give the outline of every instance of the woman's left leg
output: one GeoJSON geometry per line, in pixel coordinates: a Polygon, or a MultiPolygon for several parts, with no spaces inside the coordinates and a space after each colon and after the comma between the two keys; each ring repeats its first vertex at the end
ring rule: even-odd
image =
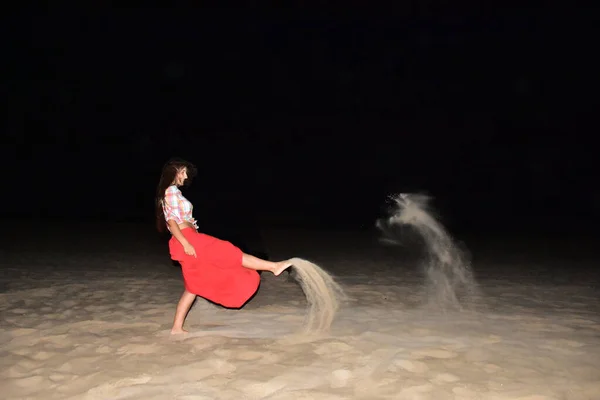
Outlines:
{"type": "Polygon", "coordinates": [[[186,290],[185,289],[178,303],[172,329],[171,334],[187,333],[187,331],[183,329],[183,325],[186,317],[193,303],[196,298],[196,295],[186,290]]]}

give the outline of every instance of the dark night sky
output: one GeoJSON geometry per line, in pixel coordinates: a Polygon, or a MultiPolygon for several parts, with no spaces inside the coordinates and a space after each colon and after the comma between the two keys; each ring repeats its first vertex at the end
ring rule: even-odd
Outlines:
{"type": "Polygon", "coordinates": [[[523,225],[542,226],[589,223],[599,216],[600,193],[595,182],[597,151],[591,136],[595,129],[587,96],[592,95],[597,70],[593,65],[591,18],[541,10],[494,12],[495,16],[471,15],[440,17],[428,12],[391,16],[322,14],[318,16],[231,13],[131,11],[21,13],[10,16],[2,29],[6,40],[3,53],[2,90],[5,116],[2,128],[3,212],[6,216],[60,217],[65,215],[127,219],[151,219],[153,195],[161,166],[170,156],[181,156],[197,164],[201,172],[188,196],[194,201],[199,220],[227,214],[268,215],[281,221],[303,214],[317,220],[371,224],[389,194],[400,191],[425,191],[436,197],[435,205],[455,226],[511,226],[511,216],[524,216],[523,225]]]}

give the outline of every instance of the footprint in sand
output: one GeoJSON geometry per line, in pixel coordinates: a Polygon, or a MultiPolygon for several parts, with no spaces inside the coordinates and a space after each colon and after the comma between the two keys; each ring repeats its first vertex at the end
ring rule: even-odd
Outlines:
{"type": "Polygon", "coordinates": [[[561,339],[559,340],[558,340],[550,342],[554,345],[562,347],[567,346],[567,347],[578,348],[586,345],[584,343],[572,340],[565,339],[561,339]]]}
{"type": "Polygon", "coordinates": [[[138,303],[132,302],[122,302],[117,305],[121,308],[125,308],[123,309],[130,310],[136,308],[137,304],[138,303]]]}
{"type": "Polygon", "coordinates": [[[96,349],[96,353],[101,354],[109,354],[115,352],[115,349],[111,347],[106,345],[102,345],[96,349]]]}
{"type": "Polygon", "coordinates": [[[228,349],[218,349],[213,351],[213,354],[223,359],[227,359],[231,358],[232,352],[232,350],[228,349]]]}
{"type": "Polygon", "coordinates": [[[119,381],[115,382],[114,386],[117,387],[124,387],[138,385],[145,384],[151,381],[151,377],[147,375],[144,375],[137,377],[120,379],[119,381]]]}
{"type": "Polygon", "coordinates": [[[67,375],[54,373],[54,374],[49,375],[49,379],[53,382],[56,383],[60,383],[65,381],[67,380],[74,379],[77,377],[74,375],[67,375]]]}
{"type": "Polygon", "coordinates": [[[266,381],[268,382],[262,382],[253,380],[243,379],[238,379],[231,383],[231,388],[235,389],[240,392],[241,392],[246,396],[239,396],[243,398],[261,399],[267,397],[286,386],[285,384],[278,382],[266,381]]]}
{"type": "Polygon", "coordinates": [[[556,354],[571,355],[582,355],[586,353],[582,350],[576,350],[573,348],[568,348],[563,345],[558,344],[554,343],[544,343],[537,346],[538,348],[543,349],[549,350],[554,353],[556,354]]]}
{"type": "Polygon", "coordinates": [[[456,382],[460,380],[460,378],[455,375],[448,373],[442,373],[437,375],[432,379],[431,380],[432,382],[439,385],[443,384],[456,382]]]}
{"type": "Polygon", "coordinates": [[[481,348],[474,348],[469,350],[464,354],[465,360],[466,360],[470,362],[483,362],[488,360],[490,356],[489,352],[481,348]]]}
{"type": "Polygon", "coordinates": [[[87,357],[79,357],[66,362],[57,368],[56,370],[62,373],[85,373],[89,372],[96,371],[98,366],[98,363],[105,359],[101,356],[89,356],[87,357]]]}
{"type": "Polygon", "coordinates": [[[332,388],[341,388],[347,386],[351,379],[353,375],[352,371],[345,369],[338,370],[334,370],[332,374],[330,380],[330,384],[332,388]]]}
{"type": "Polygon", "coordinates": [[[415,360],[407,360],[401,359],[403,360],[398,360],[394,361],[394,364],[404,370],[414,373],[424,373],[428,371],[429,367],[423,362],[415,360]]]}
{"type": "MultiPolygon", "coordinates": [[[[56,324],[55,325],[55,321],[51,320],[46,320],[48,321],[43,321],[39,322],[36,326],[37,329],[44,330],[48,329],[49,330],[54,329],[56,324]]],[[[45,318],[47,318],[48,314],[46,314],[45,318]]]]}
{"type": "Polygon", "coordinates": [[[313,350],[315,354],[322,355],[328,355],[341,353],[345,353],[355,351],[353,347],[344,342],[340,341],[333,341],[331,342],[325,343],[318,346],[313,350]]]}
{"type": "Polygon", "coordinates": [[[273,352],[267,351],[262,354],[262,358],[257,362],[260,364],[267,365],[271,365],[275,363],[278,363],[281,359],[282,358],[280,354],[275,353],[273,352]]]}
{"type": "Polygon", "coordinates": [[[103,399],[124,398],[124,397],[130,398],[132,394],[138,394],[139,390],[135,386],[143,385],[151,381],[151,376],[143,375],[138,377],[126,378],[121,379],[114,382],[107,382],[92,388],[88,390],[88,397],[95,399],[103,399]]]}
{"type": "Polygon", "coordinates": [[[259,382],[242,380],[236,388],[252,398],[261,399],[267,397],[271,395],[277,391],[285,387],[285,383],[279,382],[273,380],[265,382],[259,382]]]}
{"type": "Polygon", "coordinates": [[[151,310],[146,310],[141,312],[140,314],[144,316],[163,316],[165,315],[165,311],[160,309],[149,309],[151,310]]]}
{"type": "Polygon", "coordinates": [[[33,371],[41,367],[41,363],[37,363],[32,361],[26,360],[21,360],[16,364],[11,366],[4,371],[4,375],[12,379],[16,379],[25,378],[31,375],[32,371],[33,371]]]}
{"type": "Polygon", "coordinates": [[[25,347],[23,348],[17,348],[13,350],[10,351],[11,354],[22,356],[27,356],[33,352],[34,352],[33,348],[31,347],[25,347]]]}
{"type": "Polygon", "coordinates": [[[34,360],[43,361],[47,360],[57,355],[58,353],[42,351],[38,351],[31,355],[31,356],[34,360]]]}
{"type": "Polygon", "coordinates": [[[17,337],[29,335],[37,332],[38,331],[37,329],[23,328],[19,328],[11,330],[10,329],[9,334],[13,337],[17,337]]]}
{"type": "Polygon", "coordinates": [[[84,310],[92,313],[97,313],[105,311],[112,311],[114,306],[110,305],[90,305],[85,307],[84,306],[84,310]]]}
{"type": "Polygon", "coordinates": [[[228,339],[224,337],[220,336],[201,336],[203,337],[198,337],[182,338],[186,345],[191,345],[194,350],[199,351],[205,350],[216,346],[220,346],[227,343],[228,339]]]}
{"type": "Polygon", "coordinates": [[[404,398],[409,399],[419,399],[424,398],[421,394],[431,392],[435,387],[430,383],[426,383],[421,385],[410,386],[403,388],[399,394],[399,398],[404,399],[404,398]]]}
{"type": "Polygon", "coordinates": [[[483,343],[488,344],[494,344],[502,342],[502,337],[495,335],[489,335],[488,337],[482,340],[483,343]]]}
{"type": "Polygon", "coordinates": [[[222,359],[216,358],[207,358],[207,359],[182,366],[175,367],[170,370],[170,374],[154,378],[158,384],[163,381],[168,382],[173,376],[177,376],[177,380],[196,382],[203,379],[207,379],[216,375],[226,375],[235,372],[237,368],[234,364],[222,359]]]}
{"type": "Polygon", "coordinates": [[[258,352],[256,351],[246,350],[244,351],[236,352],[235,357],[235,359],[243,361],[250,361],[257,360],[263,357],[263,353],[258,352]]]}
{"type": "Polygon", "coordinates": [[[468,388],[464,387],[457,386],[452,389],[452,392],[461,399],[468,400],[472,399],[474,400],[479,399],[481,398],[479,393],[468,388]]]}
{"type": "Polygon", "coordinates": [[[556,324],[540,323],[522,323],[521,326],[527,330],[537,332],[535,333],[548,332],[569,333],[574,331],[574,329],[566,326],[556,324]]]}
{"type": "Polygon", "coordinates": [[[412,335],[418,337],[422,337],[431,335],[432,331],[430,329],[422,328],[415,328],[410,331],[411,336],[412,335]]]}
{"type": "Polygon", "coordinates": [[[486,373],[491,374],[501,371],[503,369],[499,366],[494,364],[487,363],[483,368],[483,369],[486,373]]]}
{"type": "Polygon", "coordinates": [[[123,346],[122,346],[117,349],[117,354],[124,355],[130,355],[137,354],[135,355],[144,354],[159,354],[164,347],[156,344],[128,344],[123,346]]]}
{"type": "Polygon", "coordinates": [[[77,302],[72,300],[67,300],[60,302],[60,306],[67,308],[70,308],[75,306],[76,304],[77,306],[77,302]]]}
{"type": "Polygon", "coordinates": [[[23,388],[32,389],[38,386],[42,386],[43,383],[45,379],[42,376],[38,375],[34,375],[32,376],[15,379],[14,378],[13,383],[19,387],[23,388]]]}
{"type": "Polygon", "coordinates": [[[282,322],[301,322],[304,318],[304,316],[296,315],[282,315],[284,316],[276,317],[277,321],[282,322]]]}
{"type": "Polygon", "coordinates": [[[580,318],[569,318],[571,319],[567,319],[563,320],[563,323],[567,324],[582,325],[596,325],[596,321],[580,318]]]}
{"type": "Polygon", "coordinates": [[[448,359],[457,357],[458,355],[457,353],[442,349],[430,348],[428,349],[420,349],[415,351],[411,353],[411,357],[415,359],[431,358],[442,359],[448,359]]]}
{"type": "Polygon", "coordinates": [[[39,340],[44,343],[45,347],[49,347],[55,350],[70,348],[74,345],[72,343],[67,334],[63,334],[59,335],[52,335],[43,337],[39,340]]]}

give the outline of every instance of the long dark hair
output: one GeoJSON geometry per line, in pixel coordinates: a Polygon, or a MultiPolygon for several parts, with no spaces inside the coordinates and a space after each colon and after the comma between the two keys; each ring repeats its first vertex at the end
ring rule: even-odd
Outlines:
{"type": "Polygon", "coordinates": [[[155,200],[156,222],[156,227],[159,233],[165,232],[166,227],[166,223],[162,206],[162,202],[165,196],[165,192],[168,187],[172,185],[178,172],[183,168],[186,168],[188,177],[184,183],[184,186],[190,186],[192,179],[197,175],[197,169],[193,164],[180,158],[171,158],[163,167],[157,188],[155,200]]]}

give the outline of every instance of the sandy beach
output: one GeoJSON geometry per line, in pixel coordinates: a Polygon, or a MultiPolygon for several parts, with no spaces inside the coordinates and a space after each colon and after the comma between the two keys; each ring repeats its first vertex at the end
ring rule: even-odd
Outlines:
{"type": "Polygon", "coordinates": [[[265,244],[272,260],[297,256],[316,262],[335,276],[349,297],[341,309],[327,337],[303,337],[296,335],[302,328],[307,303],[299,285],[287,276],[264,275],[258,294],[242,310],[227,310],[198,298],[186,322],[190,335],[172,337],[169,333],[175,306],[183,288],[180,270],[169,261],[166,244],[158,239],[149,227],[124,224],[99,226],[92,231],[77,226],[43,227],[17,231],[0,252],[2,271],[0,283],[0,386],[2,399],[83,399],[182,399],[396,399],[419,400],[469,399],[496,400],[600,400],[600,327],[599,274],[594,260],[575,243],[559,255],[556,244],[542,241],[481,239],[475,244],[465,243],[473,253],[473,269],[482,294],[480,303],[468,310],[443,312],[427,305],[418,249],[411,245],[393,248],[381,245],[372,234],[272,230],[264,232],[265,244]]]}

